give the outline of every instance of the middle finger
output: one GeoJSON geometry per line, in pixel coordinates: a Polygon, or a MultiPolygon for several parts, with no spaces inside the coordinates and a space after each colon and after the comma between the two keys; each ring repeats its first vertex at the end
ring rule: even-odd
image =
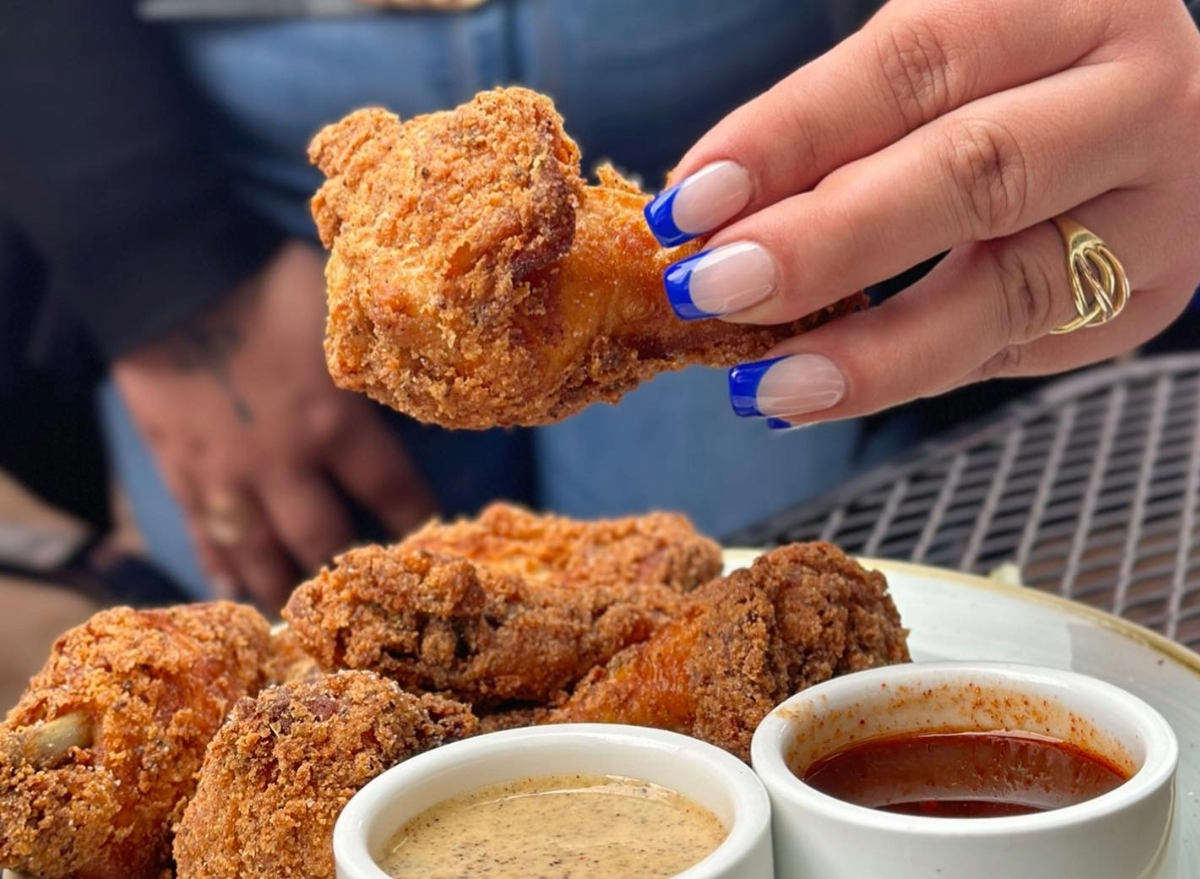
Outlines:
{"type": "Polygon", "coordinates": [[[343,501],[332,488],[323,474],[314,469],[287,471],[272,475],[261,484],[260,491],[264,506],[281,541],[306,571],[313,572],[329,561],[335,553],[345,549],[353,542],[355,535],[343,501]]]}

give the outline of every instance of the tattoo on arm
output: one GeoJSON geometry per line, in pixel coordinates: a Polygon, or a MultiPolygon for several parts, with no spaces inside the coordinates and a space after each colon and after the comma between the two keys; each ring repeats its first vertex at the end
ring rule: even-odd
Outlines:
{"type": "Polygon", "coordinates": [[[207,320],[182,329],[175,347],[175,365],[182,371],[208,371],[228,394],[236,416],[241,423],[248,424],[253,421],[253,412],[247,401],[239,394],[234,384],[229,362],[232,355],[241,345],[242,339],[238,330],[233,324],[207,320]]]}

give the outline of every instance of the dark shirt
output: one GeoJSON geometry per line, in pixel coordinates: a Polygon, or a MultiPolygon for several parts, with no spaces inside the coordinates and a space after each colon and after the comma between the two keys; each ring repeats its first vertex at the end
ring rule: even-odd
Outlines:
{"type": "MultiPolygon", "coordinates": [[[[131,6],[112,0],[56,0],[34,5],[17,2],[0,5],[0,116],[0,213],[47,267],[44,308],[82,324],[102,355],[110,359],[159,336],[224,295],[264,263],[279,241],[275,229],[230,197],[220,171],[207,158],[182,97],[182,83],[171,64],[163,33],[135,19],[131,6]]],[[[2,295],[30,295],[31,291],[17,290],[2,295]]]]}

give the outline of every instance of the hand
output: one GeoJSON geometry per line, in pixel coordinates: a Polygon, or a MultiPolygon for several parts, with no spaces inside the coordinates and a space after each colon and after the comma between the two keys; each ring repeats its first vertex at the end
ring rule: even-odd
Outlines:
{"type": "Polygon", "coordinates": [[[1183,309],[1200,278],[1200,36],[1180,0],[893,0],[861,31],[723,120],[687,154],[672,177],[682,185],[659,196],[646,213],[657,235],[670,244],[719,227],[704,258],[683,261],[667,273],[668,289],[680,315],[768,325],[792,320],[949,250],[934,272],[883,305],[782,343],[761,363],[736,368],[730,389],[738,414],[775,416],[792,424],[857,416],[994,376],[1029,376],[1071,369],[1127,351],[1158,333],[1183,309]],[[1048,332],[1076,317],[1063,242],[1049,219],[1066,212],[1102,238],[1126,267],[1134,293],[1127,310],[1104,326],[1055,337],[1048,332]]]}
{"type": "Polygon", "coordinates": [[[323,261],[316,251],[298,242],[285,246],[258,276],[247,282],[216,309],[170,337],[122,358],[114,368],[115,380],[185,515],[198,555],[218,594],[231,598],[243,590],[269,610],[277,610],[287,598],[300,570],[312,571],[355,539],[350,520],[334,482],[399,535],[435,512],[435,501],[414,465],[365,398],[337,390],[325,370],[321,346],[324,311],[323,261]]]}

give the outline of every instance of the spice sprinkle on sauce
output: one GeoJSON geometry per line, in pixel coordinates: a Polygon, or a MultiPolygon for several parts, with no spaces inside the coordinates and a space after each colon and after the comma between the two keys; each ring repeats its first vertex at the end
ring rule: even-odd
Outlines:
{"type": "Polygon", "coordinates": [[[573,774],[539,777],[485,787],[441,802],[406,823],[391,840],[378,864],[393,879],[574,879],[667,879],[698,863],[721,844],[728,832],[715,815],[672,790],[637,780],[615,776],[573,774]]]}

